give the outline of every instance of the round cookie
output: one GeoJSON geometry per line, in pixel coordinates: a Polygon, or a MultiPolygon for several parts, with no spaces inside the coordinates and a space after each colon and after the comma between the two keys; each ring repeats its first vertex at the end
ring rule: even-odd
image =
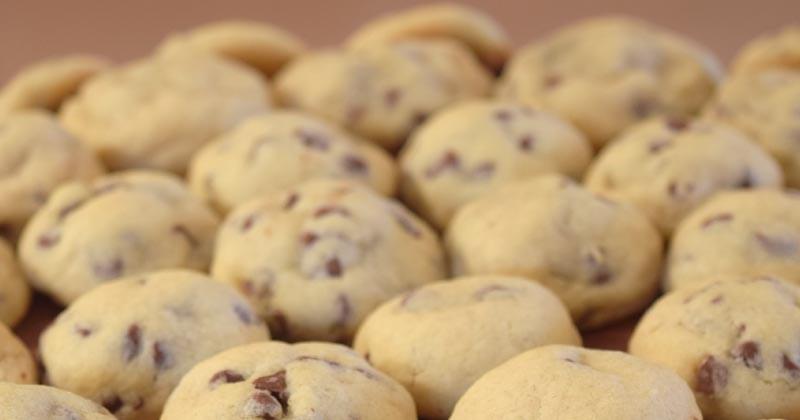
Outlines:
{"type": "Polygon", "coordinates": [[[239,206],[228,216],[218,235],[212,269],[213,277],[233,285],[249,299],[258,313],[268,321],[274,335],[290,341],[324,340],[329,341],[348,341],[364,318],[378,305],[403,292],[446,276],[445,258],[436,234],[410,212],[394,201],[383,197],[361,185],[342,181],[321,179],[308,182],[296,188],[260,198],[239,206]]]}
{"type": "Polygon", "coordinates": [[[362,141],[319,119],[292,111],[277,111],[250,119],[208,144],[195,155],[189,173],[189,181],[193,192],[203,198],[220,211],[225,213],[237,205],[256,197],[262,196],[295,186],[309,179],[322,178],[348,179],[369,185],[382,194],[393,195],[396,183],[396,169],[391,157],[378,147],[362,141]]]}
{"type": "Polygon", "coordinates": [[[278,98],[285,105],[320,115],[351,131],[388,149],[398,149],[413,129],[432,113],[452,103],[487,94],[491,84],[490,77],[468,50],[460,44],[449,40],[406,40],[387,44],[378,44],[352,50],[323,50],[302,56],[288,65],[277,77],[275,87],[278,98]]]}
{"type": "Polygon", "coordinates": [[[37,379],[37,368],[33,356],[22,341],[5,325],[0,322],[0,384],[7,382],[24,384],[35,383],[37,379]]]}
{"type": "Polygon", "coordinates": [[[23,317],[27,311],[30,303],[30,289],[18,265],[16,258],[12,249],[4,240],[0,239],[0,324],[4,324],[11,327],[15,326],[23,317]]]}
{"type": "Polygon", "coordinates": [[[679,419],[700,420],[702,417],[690,389],[677,375],[670,371],[622,352],[584,349],[576,347],[555,345],[542,347],[523,353],[482,376],[467,392],[456,405],[452,420],[522,419],[529,420],[570,419],[620,420],[670,420],[679,419]]]}
{"type": "Polygon", "coordinates": [[[669,235],[686,215],[715,193],[726,190],[749,188],[779,188],[783,183],[779,166],[772,157],[740,132],[722,123],[702,120],[686,120],[657,118],[632,127],[600,153],[588,170],[585,183],[589,190],[636,206],[646,214],[665,236],[669,235]]]}
{"type": "Polygon", "coordinates": [[[273,75],[287,63],[305,51],[304,43],[293,35],[277,27],[257,21],[237,21],[233,20],[209,23],[184,32],[171,35],[158,47],[159,53],[168,54],[188,48],[192,48],[216,54],[240,62],[257,70],[269,77],[273,75]]]}
{"type": "Polygon", "coordinates": [[[219,222],[217,216],[178,179],[165,173],[144,171],[134,171],[104,176],[90,183],[69,183],[58,188],[47,202],[32,219],[23,233],[19,248],[21,264],[32,285],[62,303],[68,303],[97,285],[122,276],[167,268],[187,268],[204,271],[210,266],[214,238],[219,222]]]}
{"type": "Polygon", "coordinates": [[[39,419],[58,420],[115,420],[116,418],[100,405],[76,395],[53,387],[38,385],[24,385],[0,382],[0,409],[5,420],[35,420],[39,419]]]}
{"type": "Polygon", "coordinates": [[[560,173],[578,179],[589,164],[592,154],[591,146],[581,133],[555,115],[523,105],[504,102],[475,101],[452,106],[438,113],[415,131],[401,153],[402,191],[405,201],[437,227],[444,228],[459,207],[481,195],[511,181],[528,179],[545,173],[560,173]]]}
{"type": "Polygon", "coordinates": [[[495,71],[500,71],[511,53],[512,47],[511,42],[506,32],[492,17],[473,7],[454,3],[436,3],[419,5],[399,12],[390,13],[372,20],[355,31],[347,41],[348,46],[354,48],[406,39],[430,39],[443,38],[458,41],[468,47],[483,61],[486,66],[495,71]]]}
{"type": "Polygon", "coordinates": [[[20,70],[0,91],[0,120],[15,111],[37,108],[55,111],[69,97],[76,93],[83,83],[108,67],[108,61],[97,57],[88,55],[70,55],[61,57],[47,59],[30,65],[20,70]]]}
{"type": "Polygon", "coordinates": [[[763,190],[721,192],[716,195],[690,214],[678,227],[672,236],[664,286],[669,290],[689,287],[716,275],[765,275],[776,276],[800,285],[800,195],[797,191],[763,190]]]}
{"type": "Polygon", "coordinates": [[[29,110],[12,113],[0,123],[0,204],[0,236],[15,240],[28,220],[46,200],[50,193],[63,182],[74,180],[87,181],[105,172],[98,160],[90,150],[66,132],[52,115],[43,111],[29,110]]]}
{"type": "Polygon", "coordinates": [[[267,85],[258,73],[244,66],[209,53],[199,53],[191,48],[179,53],[159,55],[104,72],[86,83],[77,95],[65,103],[61,112],[62,122],[69,131],[93,148],[107,165],[115,170],[145,167],[183,173],[195,151],[212,138],[229,129],[247,117],[265,112],[269,108],[270,94],[267,85]]]}
{"type": "Polygon", "coordinates": [[[409,292],[382,305],[367,318],[360,328],[354,342],[354,348],[368,359],[373,366],[389,375],[406,387],[415,399],[419,416],[426,419],[448,419],[459,397],[483,374],[516,355],[532,348],[549,344],[581,345],[581,338],[562,302],[549,290],[525,279],[499,276],[476,276],[455,279],[451,281],[431,284],[409,292]]]}
{"type": "Polygon", "coordinates": [[[185,375],[166,405],[162,420],[271,419],[317,419],[416,420],[413,400],[402,386],[372,367],[356,353],[344,346],[327,343],[303,343],[292,345],[276,341],[271,341],[236,347],[201,362],[185,375]]]}
{"type": "Polygon", "coordinates": [[[700,110],[714,90],[716,84],[722,73],[720,65],[710,54],[691,42],[663,29],[642,21],[621,17],[607,17],[585,20],[569,26],[521,50],[512,58],[497,89],[500,97],[536,103],[555,112],[569,120],[585,133],[596,147],[600,148],[630,125],[652,115],[688,116],[700,110]]]}
{"type": "Polygon", "coordinates": [[[706,419],[739,420],[774,417],[795,418],[800,411],[800,344],[797,339],[797,333],[800,329],[800,287],[773,278],[752,276],[735,276],[680,289],[666,295],[653,305],[638,324],[629,344],[629,351],[635,355],[674,370],[691,386],[706,419]]]}
{"type": "Polygon", "coordinates": [[[132,276],[97,287],[70,305],[40,337],[41,358],[50,384],[86,397],[101,404],[120,419],[154,420],[158,418],[168,396],[184,374],[200,361],[228,348],[257,341],[269,339],[269,333],[262,321],[253,313],[248,303],[231,288],[194,271],[167,270],[132,276]]]}
{"type": "Polygon", "coordinates": [[[565,303],[577,325],[583,330],[598,328],[633,314],[645,307],[657,292],[661,263],[662,244],[660,236],[644,215],[631,206],[610,201],[589,192],[563,176],[546,175],[531,180],[518,182],[482,196],[461,208],[449,225],[445,241],[454,274],[497,274],[524,277],[548,287],[565,303]]]}
{"type": "Polygon", "coordinates": [[[746,44],[734,59],[731,66],[733,73],[755,73],[770,69],[800,70],[800,25],[786,26],[777,32],[765,34],[746,44]]]}

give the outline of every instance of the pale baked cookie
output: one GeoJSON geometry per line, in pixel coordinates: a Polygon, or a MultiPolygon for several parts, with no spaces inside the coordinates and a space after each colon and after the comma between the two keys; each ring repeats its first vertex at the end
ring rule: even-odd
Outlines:
{"type": "Polygon", "coordinates": [[[332,180],[314,180],[292,189],[253,200],[238,207],[228,216],[218,235],[212,271],[215,278],[233,285],[249,299],[259,314],[268,321],[274,334],[289,341],[326,340],[349,341],[361,321],[378,305],[400,293],[446,276],[444,255],[436,234],[410,212],[394,201],[383,197],[362,185],[332,180]]]}
{"type": "Polygon", "coordinates": [[[485,420],[508,419],[543,420],[560,419],[629,420],[700,420],[702,417],[691,391],[678,375],[664,368],[647,362],[622,352],[584,349],[576,347],[554,345],[542,347],[523,353],[489,372],[479,379],[458,402],[451,420],[485,420]]]}
{"type": "Polygon", "coordinates": [[[376,44],[353,50],[322,50],[302,56],[288,65],[277,77],[275,89],[279,99],[285,105],[318,114],[388,149],[395,149],[402,145],[412,130],[431,114],[449,104],[487,94],[491,84],[490,76],[464,46],[451,40],[408,40],[385,44],[376,44]]]}
{"type": "Polygon", "coordinates": [[[108,67],[108,62],[102,58],[86,55],[69,55],[61,57],[47,59],[30,65],[19,71],[0,91],[0,120],[15,111],[37,108],[55,111],[69,97],[76,93],[82,84],[95,75],[108,67]]]}
{"type": "Polygon", "coordinates": [[[22,266],[33,286],[66,304],[99,284],[122,276],[167,268],[183,268],[206,270],[210,265],[214,238],[218,222],[217,216],[177,178],[163,172],[133,171],[101,177],[90,183],[68,183],[59,188],[33,218],[23,233],[19,249],[22,266]]]}
{"type": "Polygon", "coordinates": [[[728,274],[751,275],[772,275],[800,285],[800,195],[797,191],[763,190],[720,192],[690,214],[677,228],[671,240],[665,280],[665,286],[668,290],[691,286],[716,275],[728,274]]]}
{"type": "Polygon", "coordinates": [[[276,192],[299,184],[309,179],[322,178],[348,179],[368,185],[384,195],[393,195],[397,177],[395,165],[390,156],[375,145],[362,141],[319,119],[292,111],[278,111],[250,119],[206,145],[194,158],[188,174],[192,190],[222,212],[226,212],[235,206],[253,198],[276,192]]]}
{"type": "Polygon", "coordinates": [[[484,193],[512,181],[528,179],[545,173],[561,173],[579,180],[592,157],[592,147],[581,133],[555,115],[524,105],[502,102],[475,101],[452,106],[437,114],[415,131],[401,154],[402,188],[404,199],[430,222],[443,229],[459,207],[484,193]]]}
{"type": "Polygon", "coordinates": [[[360,328],[354,342],[354,348],[366,357],[378,369],[388,374],[407,388],[415,400],[419,416],[426,419],[447,419],[461,395],[483,374],[516,355],[532,348],[549,344],[581,345],[581,338],[562,302],[549,290],[527,279],[501,276],[472,276],[433,284],[413,290],[382,305],[368,317],[360,328]]]}
{"type": "Polygon", "coordinates": [[[719,63],[707,52],[690,41],[646,22],[624,17],[606,17],[586,20],[569,26],[542,40],[524,48],[512,58],[497,90],[500,97],[532,102],[551,109],[572,122],[587,135],[598,149],[633,123],[653,115],[687,116],[698,112],[712,93],[722,72],[719,63]]]}
{"type": "Polygon", "coordinates": [[[274,419],[297,419],[416,420],[414,403],[405,389],[390,378],[372,367],[356,353],[344,346],[326,343],[303,343],[292,345],[276,341],[271,341],[241,346],[225,351],[198,364],[186,374],[167,403],[161,420],[274,419]]]}
{"type": "Polygon", "coordinates": [[[797,339],[797,333],[800,329],[800,287],[769,277],[742,276],[737,278],[727,278],[677,290],[664,296],[652,306],[639,323],[630,341],[630,353],[674,370],[691,386],[706,419],[742,420],[771,417],[797,418],[800,408],[800,344],[797,339]]]}
{"type": "Polygon", "coordinates": [[[589,168],[586,178],[586,185],[589,190],[635,205],[645,213],[665,236],[669,236],[680,221],[691,211],[715,193],[726,190],[750,188],[779,188],[783,183],[780,167],[771,156],[739,131],[725,124],[712,121],[656,118],[631,128],[602,152],[589,168]]]}
{"type": "Polygon", "coordinates": [[[30,303],[30,289],[24,277],[11,247],[2,239],[0,239],[0,323],[12,327],[18,323],[23,317],[27,311],[30,303]]]}
{"type": "Polygon", "coordinates": [[[800,25],[786,26],[778,31],[762,35],[744,46],[734,59],[731,68],[734,73],[754,73],[769,69],[800,70],[800,25]]]}
{"type": "Polygon", "coordinates": [[[456,214],[447,230],[446,245],[454,274],[498,274],[524,277],[542,284],[553,291],[564,301],[577,325],[584,330],[598,328],[635,313],[647,305],[657,291],[661,263],[662,243],[659,234],[643,214],[631,206],[594,195],[565,177],[553,175],[546,175],[531,180],[515,183],[485,195],[464,206],[456,214]]]}
{"type": "Polygon", "coordinates": [[[214,53],[254,68],[267,76],[272,76],[287,63],[305,51],[304,43],[298,38],[282,29],[265,23],[253,21],[221,21],[203,25],[184,32],[180,32],[169,36],[158,48],[161,54],[171,54],[189,48],[214,53]]]}
{"type": "Polygon", "coordinates": [[[511,53],[512,47],[511,42],[506,32],[492,17],[473,7],[454,3],[435,3],[421,5],[397,12],[392,12],[368,22],[353,33],[347,42],[349,46],[354,48],[406,39],[435,39],[440,38],[451,39],[462,43],[468,47],[493,71],[500,71],[511,53]]]}
{"type": "Polygon", "coordinates": [[[266,83],[258,73],[242,65],[208,53],[200,53],[188,49],[180,53],[160,55],[134,62],[102,73],[85,84],[77,95],[65,103],[61,112],[61,119],[67,129],[95,150],[107,165],[114,170],[146,167],[184,173],[194,152],[212,138],[229,129],[247,117],[265,112],[269,108],[270,94],[266,83]]]}
{"type": "Polygon", "coordinates": [[[0,382],[0,407],[4,420],[115,420],[116,418],[100,405],[76,395],[53,387],[37,385],[24,385],[0,382]]]}
{"type": "Polygon", "coordinates": [[[0,123],[0,204],[0,236],[15,240],[23,227],[36,210],[45,202],[52,191],[62,183],[72,180],[87,181],[103,173],[103,169],[98,160],[88,148],[67,133],[51,114],[41,111],[28,110],[13,113],[0,123]]]}
{"type": "Polygon", "coordinates": [[[4,324],[0,322],[0,385],[4,382],[8,382],[25,384],[30,383],[35,383],[37,378],[37,368],[33,356],[22,341],[4,324]]]}
{"type": "Polygon", "coordinates": [[[40,341],[41,358],[50,384],[83,396],[101,404],[120,419],[152,420],[158,418],[168,396],[186,372],[198,362],[223,350],[248,343],[269,339],[268,330],[243,298],[231,288],[197,272],[177,270],[136,275],[103,285],[86,294],[69,306],[42,335],[40,341]]]}

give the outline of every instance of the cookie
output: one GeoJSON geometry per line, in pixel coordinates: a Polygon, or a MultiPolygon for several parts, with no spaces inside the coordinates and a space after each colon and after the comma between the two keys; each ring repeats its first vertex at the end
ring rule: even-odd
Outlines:
{"type": "Polygon", "coordinates": [[[277,192],[297,185],[307,180],[319,178],[347,179],[369,185],[382,194],[389,195],[394,194],[397,176],[395,166],[390,156],[377,146],[364,142],[321,120],[301,113],[289,111],[278,111],[250,119],[206,145],[193,159],[189,174],[190,185],[194,192],[222,212],[226,212],[237,205],[254,198],[277,192]]]}
{"type": "Polygon", "coordinates": [[[108,61],[97,57],[88,55],[69,55],[60,57],[47,59],[30,65],[20,70],[0,91],[0,120],[15,111],[31,109],[44,109],[54,111],[58,109],[65,100],[77,92],[82,84],[108,67],[108,61]]]}
{"type": "Polygon", "coordinates": [[[784,172],[787,185],[800,188],[800,148],[797,147],[800,130],[800,119],[797,114],[800,107],[800,72],[780,70],[765,70],[760,72],[737,74],[728,78],[721,86],[717,96],[707,109],[706,116],[710,119],[730,124],[748,135],[770,153],[781,166],[784,172]]]}
{"type": "Polygon", "coordinates": [[[600,148],[630,125],[652,115],[688,116],[698,112],[713,92],[722,73],[720,65],[712,55],[690,41],[649,23],[626,17],[606,17],[586,20],[569,26],[519,51],[510,61],[498,87],[498,95],[503,98],[532,102],[552,110],[569,120],[585,133],[596,147],[600,148]]]}
{"type": "Polygon", "coordinates": [[[410,212],[394,201],[383,197],[359,184],[325,179],[311,181],[289,190],[259,198],[238,207],[227,217],[218,234],[212,270],[213,277],[232,285],[247,297],[260,315],[266,319],[275,335],[289,341],[349,341],[359,324],[374,308],[395,295],[446,276],[445,258],[436,234],[410,212]]]}
{"type": "Polygon", "coordinates": [[[454,3],[435,3],[416,6],[399,12],[395,12],[381,16],[367,23],[358,29],[349,37],[347,44],[353,48],[408,39],[435,39],[440,38],[451,39],[462,43],[473,51],[487,67],[495,71],[500,71],[511,53],[512,47],[511,42],[506,32],[492,17],[473,7],[454,3]]]}
{"type": "Polygon", "coordinates": [[[257,21],[237,21],[233,20],[205,24],[187,31],[174,34],[170,36],[158,47],[159,53],[168,54],[190,48],[213,53],[244,64],[253,68],[269,77],[273,75],[287,63],[305,51],[304,43],[293,35],[277,27],[257,21]]]}
{"type": "Polygon", "coordinates": [[[0,384],[7,382],[24,384],[35,383],[37,378],[37,368],[33,356],[22,341],[4,324],[0,322],[0,384]]]}
{"type": "Polygon", "coordinates": [[[637,326],[628,347],[632,354],[674,370],[691,386],[706,419],[740,420],[775,417],[794,419],[800,411],[800,344],[797,339],[797,332],[800,328],[800,288],[775,278],[751,276],[738,276],[679,289],[664,296],[651,307],[637,326]]]}
{"type": "Polygon", "coordinates": [[[448,40],[406,40],[387,44],[376,44],[353,50],[322,50],[302,56],[291,63],[277,76],[275,88],[277,97],[284,105],[317,114],[343,127],[388,149],[398,149],[413,129],[431,114],[449,104],[487,94],[491,84],[490,77],[468,50],[457,42],[448,40]]]}
{"type": "Polygon", "coordinates": [[[100,405],[71,393],[53,387],[37,385],[23,385],[0,382],[0,406],[5,420],[35,420],[39,419],[58,420],[115,420],[115,417],[100,405]]]}
{"type": "Polygon", "coordinates": [[[767,275],[776,276],[800,285],[800,196],[796,191],[764,190],[722,192],[716,195],[685,218],[672,237],[664,285],[668,290],[689,287],[716,275],[767,275]]]}
{"type": "Polygon", "coordinates": [[[530,420],[563,419],[627,420],[666,420],[683,419],[698,420],[702,418],[691,391],[679,376],[668,370],[622,352],[584,349],[577,347],[555,345],[536,348],[524,353],[499,366],[480,378],[458,402],[451,420],[525,419],[530,420]]]}
{"type": "Polygon", "coordinates": [[[711,121],[656,118],[631,128],[599,154],[588,170],[585,181],[589,190],[636,206],[647,215],[665,236],[669,235],[686,215],[714,194],[720,191],[751,188],[780,188],[783,182],[780,167],[771,156],[740,132],[725,124],[711,121]]]}
{"type": "Polygon", "coordinates": [[[414,403],[404,388],[387,376],[376,370],[349,348],[340,345],[325,343],[303,343],[292,345],[276,341],[271,341],[236,347],[201,362],[185,375],[166,405],[162,420],[271,419],[344,419],[377,420],[416,420],[414,403]]]}
{"type": "Polygon", "coordinates": [[[189,268],[203,271],[209,267],[218,217],[176,177],[164,173],[144,171],[133,171],[104,176],[90,183],[77,182],[66,184],[57,189],[24,230],[19,247],[21,264],[31,284],[66,305],[99,284],[127,275],[168,268],[189,268]]]}
{"type": "Polygon", "coordinates": [[[22,273],[12,249],[6,241],[0,239],[0,324],[4,324],[11,327],[15,326],[23,317],[27,311],[30,303],[31,295],[29,287],[22,273]]]}
{"type": "Polygon", "coordinates": [[[579,180],[592,157],[592,147],[581,133],[555,115],[524,105],[493,101],[475,101],[452,106],[437,114],[415,131],[401,153],[402,191],[405,201],[437,227],[444,228],[459,207],[486,192],[513,181],[529,179],[542,174],[558,172],[579,180]]]}
{"type": "Polygon", "coordinates": [[[775,32],[765,34],[746,44],[735,57],[731,66],[733,73],[755,73],[770,69],[800,70],[800,25],[792,25],[775,32]]]}
{"type": "Polygon", "coordinates": [[[549,344],[581,345],[581,337],[570,319],[568,311],[556,296],[546,288],[526,279],[489,275],[458,278],[421,287],[383,304],[369,316],[360,328],[354,342],[354,348],[368,359],[373,366],[388,374],[408,389],[414,398],[419,416],[426,419],[447,419],[460,396],[483,374],[516,355],[532,348],[549,344]]]}
{"type": "Polygon", "coordinates": [[[645,307],[656,293],[661,265],[662,242],[658,233],[645,216],[633,207],[594,195],[563,176],[545,175],[531,180],[518,182],[486,194],[461,208],[456,214],[447,230],[445,242],[454,274],[496,274],[524,277],[548,287],[565,303],[577,325],[584,330],[599,328],[633,314],[645,307]]]}
{"type": "Polygon", "coordinates": [[[190,48],[180,53],[164,54],[134,62],[102,73],[85,84],[77,95],[66,102],[61,111],[61,119],[67,130],[91,147],[111,169],[151,168],[183,173],[195,151],[209,140],[234,126],[245,118],[265,112],[270,106],[269,88],[258,73],[242,65],[208,53],[198,53],[190,48]]]}
{"type": "Polygon", "coordinates": [[[223,350],[244,344],[269,339],[268,330],[243,298],[231,288],[197,272],[185,270],[166,270],[131,276],[98,287],[74,302],[45,330],[40,339],[41,358],[50,384],[83,396],[101,404],[120,419],[152,420],[158,418],[168,396],[184,374],[198,362],[223,350]]]}
{"type": "Polygon", "coordinates": [[[28,220],[45,201],[51,192],[62,183],[73,180],[87,181],[102,174],[104,170],[95,155],[85,146],[66,132],[52,115],[43,111],[30,110],[12,113],[0,123],[0,204],[0,237],[15,240],[28,220]]]}

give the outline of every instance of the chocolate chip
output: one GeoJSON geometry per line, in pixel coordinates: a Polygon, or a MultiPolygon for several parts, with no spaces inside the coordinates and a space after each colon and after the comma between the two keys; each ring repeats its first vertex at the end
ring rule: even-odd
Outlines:
{"type": "Polygon", "coordinates": [[[669,184],[667,188],[669,195],[675,198],[682,198],[690,195],[694,190],[694,184],[688,183],[682,185],[677,182],[678,181],[674,181],[669,184]]]}
{"type": "Polygon", "coordinates": [[[366,162],[361,158],[357,156],[353,155],[345,155],[342,159],[342,164],[346,171],[351,173],[364,175],[368,172],[368,168],[366,162]]]}
{"type": "Polygon", "coordinates": [[[447,150],[440,158],[425,170],[425,177],[432,178],[439,176],[444,171],[452,169],[456,169],[460,167],[460,159],[456,152],[452,150],[447,150]]]}
{"type": "Polygon", "coordinates": [[[399,89],[395,88],[391,88],[385,92],[384,97],[384,102],[388,108],[393,108],[397,105],[401,98],[401,93],[402,93],[399,89]]]}
{"type": "Polygon", "coordinates": [[[243,232],[246,232],[250,230],[256,222],[257,216],[253,214],[246,216],[243,220],[240,226],[240,230],[243,232]]]}
{"type": "Polygon", "coordinates": [[[598,248],[599,249],[594,249],[585,256],[585,260],[589,271],[589,282],[594,285],[603,285],[609,283],[613,278],[613,274],[605,261],[605,250],[598,248]]]}
{"type": "Polygon", "coordinates": [[[755,232],[754,237],[759,245],[770,254],[781,257],[789,257],[797,254],[798,248],[798,244],[795,239],[771,235],[761,232],[755,232]]]}
{"type": "Polygon", "coordinates": [[[756,186],[758,182],[754,178],[751,171],[749,169],[745,169],[745,171],[739,181],[733,186],[739,188],[750,188],[756,186]]]}
{"type": "Polygon", "coordinates": [[[89,336],[94,332],[91,328],[79,325],[75,325],[74,327],[74,331],[80,336],[84,338],[88,337],[89,336]]]}
{"type": "Polygon", "coordinates": [[[553,89],[557,87],[561,84],[562,80],[561,76],[553,74],[549,74],[543,78],[542,85],[547,89],[553,89]]]}
{"type": "Polygon", "coordinates": [[[512,120],[513,116],[512,112],[506,109],[500,109],[496,111],[495,111],[493,115],[495,119],[499,121],[504,124],[508,123],[512,120]]]}
{"type": "Polygon", "coordinates": [[[124,262],[120,258],[116,257],[107,261],[97,262],[92,266],[93,274],[100,279],[115,279],[121,276],[124,270],[124,262]]]}
{"type": "Polygon", "coordinates": [[[708,355],[703,360],[698,367],[696,371],[696,381],[695,388],[697,392],[707,395],[714,395],[718,392],[726,387],[728,379],[728,368],[712,356],[708,355]]]}
{"type": "Polygon", "coordinates": [[[712,225],[718,223],[728,222],[733,219],[733,215],[730,213],[722,213],[710,216],[702,221],[700,225],[701,229],[706,229],[712,225]]]}
{"type": "Polygon", "coordinates": [[[279,401],[274,398],[269,392],[254,392],[245,403],[243,408],[245,416],[269,420],[278,419],[283,417],[283,409],[279,401]]]}
{"type": "Polygon", "coordinates": [[[116,413],[118,411],[123,407],[124,403],[118,395],[112,395],[107,397],[102,400],[102,406],[112,413],[116,413]]]}
{"type": "Polygon", "coordinates": [[[60,233],[53,231],[44,233],[37,238],[37,245],[41,248],[47,249],[52,247],[59,243],[61,238],[60,233]]]}
{"type": "Polygon", "coordinates": [[[223,384],[236,383],[244,381],[244,376],[232,370],[223,370],[214,374],[209,381],[209,386],[212,390],[223,384]]]}
{"type": "Polygon", "coordinates": [[[300,128],[295,131],[296,135],[302,142],[306,147],[322,151],[328,151],[330,141],[327,135],[323,133],[310,130],[308,129],[300,128]]]}
{"type": "Polygon", "coordinates": [[[366,112],[366,108],[362,105],[351,105],[347,110],[345,114],[345,120],[347,125],[353,125],[357,123],[363,116],[366,112]]]}
{"type": "Polygon", "coordinates": [[[141,351],[141,329],[138,324],[133,324],[128,329],[124,338],[122,352],[123,359],[127,362],[131,361],[139,355],[141,351]]]}
{"type": "Polygon", "coordinates": [[[240,304],[237,303],[233,305],[233,310],[236,315],[243,324],[252,324],[254,320],[250,309],[240,304]]]}
{"type": "Polygon", "coordinates": [[[711,304],[715,304],[714,305],[721,303],[724,299],[725,298],[721,295],[717,295],[711,300],[711,304]]]}
{"type": "Polygon", "coordinates": [[[301,235],[300,240],[301,244],[305,247],[308,247],[313,245],[319,238],[319,237],[316,233],[310,232],[303,232],[301,235]]]}
{"type": "Polygon", "coordinates": [[[742,361],[747,367],[758,370],[762,370],[762,359],[759,344],[753,341],[746,341],[739,344],[732,352],[733,356],[737,359],[742,361]]]}
{"type": "Polygon", "coordinates": [[[168,369],[174,366],[174,362],[173,358],[164,343],[157,341],[153,344],[153,360],[154,364],[158,370],[163,371],[168,369]]]}
{"type": "Polygon", "coordinates": [[[343,217],[350,217],[351,213],[345,208],[338,206],[334,206],[324,206],[316,209],[312,216],[315,218],[319,218],[324,217],[330,215],[339,215],[343,217]]]}
{"type": "Polygon", "coordinates": [[[422,234],[421,230],[406,216],[397,212],[393,214],[396,221],[401,228],[410,235],[415,238],[421,238],[422,234]]]}
{"type": "Polygon", "coordinates": [[[343,269],[340,261],[337,257],[332,257],[326,262],[325,267],[326,273],[331,277],[339,277],[343,274],[343,269]]]}
{"type": "Polygon", "coordinates": [[[284,313],[275,309],[267,318],[267,321],[269,326],[269,330],[275,337],[287,339],[291,337],[291,332],[289,324],[287,319],[284,313]]]}
{"type": "Polygon", "coordinates": [[[180,224],[177,224],[172,227],[172,232],[177,234],[184,238],[191,247],[195,248],[199,246],[199,242],[197,238],[185,226],[180,224]]]}
{"type": "Polygon", "coordinates": [[[291,193],[287,198],[285,203],[283,207],[285,211],[286,210],[290,210],[296,205],[299,200],[300,196],[296,193],[291,193]]]}
{"type": "Polygon", "coordinates": [[[271,375],[259,377],[253,380],[253,386],[259,390],[264,390],[280,394],[286,391],[287,386],[286,379],[286,373],[284,369],[271,375]]]}
{"type": "Polygon", "coordinates": [[[657,105],[655,101],[649,98],[643,97],[637,97],[632,100],[631,105],[631,112],[634,117],[638,119],[642,119],[647,117],[653,114],[657,109],[657,105]]]}
{"type": "Polygon", "coordinates": [[[690,124],[688,120],[680,118],[673,117],[667,119],[665,123],[668,128],[673,131],[679,132],[684,130],[688,128],[690,124]]]}
{"type": "Polygon", "coordinates": [[[657,139],[649,143],[648,149],[651,154],[656,154],[660,152],[664,149],[672,145],[672,139],[657,139]]]}
{"type": "Polygon", "coordinates": [[[426,112],[417,112],[413,117],[411,122],[411,126],[410,127],[412,130],[420,126],[425,123],[429,116],[430,115],[426,112]]]}
{"type": "Polygon", "coordinates": [[[531,134],[526,134],[518,139],[517,144],[519,149],[525,152],[530,152],[534,147],[535,143],[535,139],[531,134]]]}
{"type": "Polygon", "coordinates": [[[784,369],[790,373],[792,377],[800,377],[800,366],[792,360],[790,356],[783,352],[782,359],[782,365],[784,369]]]}

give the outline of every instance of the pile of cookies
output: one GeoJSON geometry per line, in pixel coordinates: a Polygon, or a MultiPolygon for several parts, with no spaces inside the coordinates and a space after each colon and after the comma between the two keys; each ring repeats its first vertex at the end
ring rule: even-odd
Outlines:
{"type": "Polygon", "coordinates": [[[628,17],[605,17],[576,22],[515,51],[501,26],[479,10],[448,4],[432,4],[387,15],[360,27],[343,45],[314,51],[283,30],[258,22],[219,22],[169,36],[146,58],[116,65],[92,56],[62,56],[26,67],[0,90],[0,412],[4,419],[330,419],[334,420],[489,419],[800,419],[800,194],[789,189],[800,186],[800,26],[764,36],[745,46],[726,73],[707,50],[678,34],[628,17]],[[35,358],[12,332],[28,310],[32,288],[66,307],[41,335],[35,358]],[[610,326],[643,313],[626,353],[582,348],[581,333],[610,326]]]}

